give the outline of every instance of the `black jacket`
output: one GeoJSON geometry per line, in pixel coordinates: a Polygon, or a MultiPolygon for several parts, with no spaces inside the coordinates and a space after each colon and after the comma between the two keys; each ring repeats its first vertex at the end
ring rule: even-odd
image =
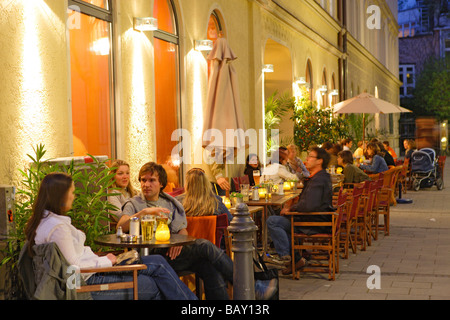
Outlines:
{"type": "MultiPolygon", "coordinates": [[[[332,184],[330,175],[325,170],[321,170],[312,177],[304,179],[304,187],[302,193],[300,194],[299,201],[290,208],[290,212],[331,212],[335,211],[332,205],[332,184]]],[[[331,215],[316,215],[318,216],[296,217],[296,221],[304,221],[327,222],[331,221],[331,215]]],[[[311,227],[310,230],[302,230],[303,233],[310,234],[326,232],[330,231],[329,227],[311,227]]]]}

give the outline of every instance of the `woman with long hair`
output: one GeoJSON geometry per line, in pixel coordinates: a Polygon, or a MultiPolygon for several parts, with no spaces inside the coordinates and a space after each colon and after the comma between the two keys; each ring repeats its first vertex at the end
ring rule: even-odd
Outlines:
{"type": "Polygon", "coordinates": [[[232,215],[223,203],[221,198],[214,193],[212,186],[203,170],[199,168],[194,168],[187,171],[186,178],[185,193],[177,197],[177,198],[182,204],[185,210],[186,216],[201,216],[218,215],[226,213],[230,222],[232,218],[232,215]]]}
{"type": "Polygon", "coordinates": [[[370,177],[363,171],[359,168],[353,164],[353,156],[350,150],[344,150],[340,152],[339,151],[337,161],[338,161],[338,165],[343,167],[344,180],[344,184],[349,183],[359,183],[370,179],[370,177]]]}
{"type": "Polygon", "coordinates": [[[127,200],[137,195],[138,191],[134,187],[130,179],[130,166],[126,161],[117,159],[111,165],[111,172],[115,174],[114,177],[114,181],[112,185],[112,189],[109,190],[109,193],[121,193],[117,195],[108,196],[108,201],[118,209],[110,212],[116,221],[117,223],[122,216],[122,207],[127,200]]]}
{"type": "Polygon", "coordinates": [[[372,142],[367,145],[366,152],[368,156],[371,160],[371,164],[360,164],[358,163],[357,165],[360,169],[365,170],[371,173],[378,173],[386,171],[389,169],[384,159],[380,154],[381,152],[378,143],[372,142]]]}
{"type": "Polygon", "coordinates": [[[261,164],[257,155],[258,154],[252,154],[252,153],[247,156],[246,161],[246,165],[244,171],[244,175],[248,175],[249,181],[250,186],[254,186],[255,184],[253,173],[255,170],[260,171],[261,169],[261,164]]]}
{"type": "MultiPolygon", "coordinates": [[[[94,268],[111,267],[116,263],[117,257],[111,253],[101,257],[95,254],[90,247],[84,245],[87,236],[71,224],[71,218],[65,214],[71,209],[73,203],[75,187],[71,176],[64,173],[50,173],[43,180],[33,207],[33,213],[26,226],[25,232],[30,249],[35,245],[55,243],[69,264],[81,268],[94,268]]],[[[196,297],[179,278],[163,257],[158,255],[141,256],[142,263],[147,265],[147,269],[139,271],[138,282],[138,297],[143,300],[164,299],[180,300],[185,299],[195,300],[196,297]]],[[[115,282],[132,281],[132,276],[127,274],[113,274],[95,273],[83,275],[84,279],[88,285],[113,283],[115,282]]],[[[133,294],[131,289],[93,292],[91,298],[100,300],[105,299],[111,300],[132,298],[133,294]]]]}

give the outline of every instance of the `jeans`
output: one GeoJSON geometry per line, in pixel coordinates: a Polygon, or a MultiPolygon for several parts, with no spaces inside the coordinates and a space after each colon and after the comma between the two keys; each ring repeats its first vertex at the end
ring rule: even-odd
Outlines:
{"type": "Polygon", "coordinates": [[[291,255],[291,226],[290,219],[284,216],[270,216],[266,222],[268,231],[270,236],[272,240],[276,251],[280,257],[284,256],[291,255]]]}
{"type": "MultiPolygon", "coordinates": [[[[270,216],[267,220],[267,228],[270,236],[273,242],[275,249],[280,257],[288,255],[291,255],[291,223],[289,217],[281,216],[270,216]]],[[[319,233],[331,233],[329,227],[294,227],[296,233],[302,233],[307,235],[311,235],[319,233]]],[[[294,260],[298,261],[301,257],[296,250],[294,260]]],[[[300,216],[298,219],[302,219],[300,216]]],[[[304,221],[308,221],[307,219],[304,221]]]]}
{"type": "MultiPolygon", "coordinates": [[[[195,294],[182,282],[174,271],[167,262],[165,258],[159,255],[153,255],[149,256],[141,256],[142,264],[147,265],[147,270],[138,271],[138,296],[139,300],[160,300],[164,299],[171,300],[197,300],[195,294]]],[[[87,285],[100,284],[104,284],[125,281],[132,281],[132,276],[128,273],[115,273],[111,274],[105,273],[96,273],[87,280],[87,285]]],[[[93,300],[122,300],[133,299],[133,293],[132,289],[117,290],[93,292],[91,293],[93,300]]]]}
{"type": "Polygon", "coordinates": [[[191,271],[197,273],[202,280],[203,280],[206,298],[209,300],[228,300],[229,298],[227,290],[228,282],[232,283],[233,279],[233,262],[222,250],[208,240],[201,239],[197,239],[194,244],[183,247],[179,256],[173,260],[169,260],[169,263],[176,272],[185,271],[191,271]]]}

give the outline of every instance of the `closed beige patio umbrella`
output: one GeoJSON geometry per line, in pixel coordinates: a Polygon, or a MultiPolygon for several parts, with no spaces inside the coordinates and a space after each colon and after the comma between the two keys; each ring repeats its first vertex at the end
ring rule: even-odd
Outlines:
{"type": "Polygon", "coordinates": [[[219,38],[207,58],[212,63],[208,89],[207,104],[204,115],[203,130],[203,147],[215,147],[224,150],[227,154],[230,149],[238,150],[246,145],[244,133],[246,129],[241,109],[237,74],[232,63],[237,58],[229,46],[225,38],[219,38]],[[233,141],[227,141],[226,137],[227,129],[238,130],[236,129],[243,129],[233,141]],[[213,135],[215,132],[209,129],[214,129],[220,131],[223,137],[222,141],[213,135]]]}

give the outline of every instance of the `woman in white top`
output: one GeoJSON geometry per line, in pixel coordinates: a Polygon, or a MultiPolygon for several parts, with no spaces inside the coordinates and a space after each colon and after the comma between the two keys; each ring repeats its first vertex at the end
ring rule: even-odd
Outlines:
{"type": "MultiPolygon", "coordinates": [[[[30,249],[35,245],[55,242],[63,255],[70,264],[79,268],[91,268],[112,267],[116,262],[116,256],[111,253],[101,258],[92,252],[91,248],[84,245],[86,238],[85,234],[73,226],[70,217],[65,214],[71,209],[74,198],[74,186],[71,176],[63,173],[51,173],[44,178],[41,184],[38,195],[33,207],[33,214],[27,224],[25,231],[30,249]]],[[[179,278],[163,257],[158,255],[142,256],[142,263],[147,265],[147,269],[139,271],[138,282],[139,298],[143,300],[162,299],[170,299],[177,300],[186,299],[195,300],[196,296],[192,292],[179,278]]],[[[89,285],[96,284],[104,284],[122,281],[132,281],[132,275],[124,274],[108,274],[97,273],[88,275],[84,279],[89,285]]],[[[92,293],[93,299],[131,299],[133,294],[131,289],[97,292],[92,293]]]]}
{"type": "Polygon", "coordinates": [[[288,152],[286,148],[281,147],[273,153],[270,165],[265,168],[262,173],[263,177],[262,181],[271,181],[275,184],[282,183],[287,180],[299,180],[296,174],[290,172],[287,167],[288,157],[288,152]]]}

